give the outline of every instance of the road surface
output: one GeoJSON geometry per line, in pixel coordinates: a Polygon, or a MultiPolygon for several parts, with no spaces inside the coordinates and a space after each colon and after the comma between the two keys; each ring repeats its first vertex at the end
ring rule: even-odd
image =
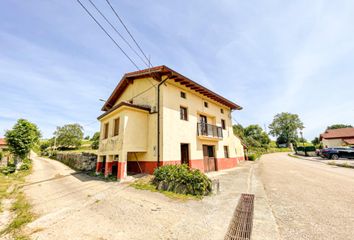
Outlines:
{"type": "Polygon", "coordinates": [[[354,169],[350,169],[330,166],[322,163],[294,158],[287,156],[287,153],[277,153],[263,156],[259,166],[260,174],[266,193],[278,226],[281,238],[286,240],[299,239],[323,240],[327,239],[350,240],[354,239],[354,169]]]}
{"type": "MultiPolygon", "coordinates": [[[[40,240],[71,239],[83,239],[87,240],[94,239],[123,239],[223,239],[241,192],[247,191],[251,163],[243,163],[238,168],[222,173],[215,173],[220,180],[222,189],[220,194],[207,197],[200,201],[189,201],[183,202],[176,200],[172,200],[159,193],[134,189],[127,184],[114,182],[105,182],[83,174],[78,174],[60,162],[38,157],[34,157],[33,161],[34,165],[33,172],[27,180],[27,185],[23,188],[33,206],[33,211],[39,216],[35,221],[27,225],[26,230],[32,239],[40,240]]],[[[268,214],[264,214],[265,219],[268,214]]]]}

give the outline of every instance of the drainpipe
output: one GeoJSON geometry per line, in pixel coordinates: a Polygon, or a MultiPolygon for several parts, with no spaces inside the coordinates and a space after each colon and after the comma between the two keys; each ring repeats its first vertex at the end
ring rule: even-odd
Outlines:
{"type": "Polygon", "coordinates": [[[157,167],[160,167],[160,86],[164,84],[169,78],[170,77],[165,77],[167,78],[163,80],[158,84],[157,91],[157,167]]]}

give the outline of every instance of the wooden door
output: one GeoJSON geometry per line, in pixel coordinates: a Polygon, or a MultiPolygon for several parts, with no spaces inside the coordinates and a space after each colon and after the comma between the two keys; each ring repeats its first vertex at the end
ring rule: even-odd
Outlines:
{"type": "Polygon", "coordinates": [[[186,164],[189,165],[189,144],[181,144],[181,162],[182,164],[186,164]]]}
{"type": "Polygon", "coordinates": [[[203,155],[204,171],[206,172],[215,171],[216,169],[215,159],[214,152],[214,146],[208,145],[203,145],[203,155]]]}

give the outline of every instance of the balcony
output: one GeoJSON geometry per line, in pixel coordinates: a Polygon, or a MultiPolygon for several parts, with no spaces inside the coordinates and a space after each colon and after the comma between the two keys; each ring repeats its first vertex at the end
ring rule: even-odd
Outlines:
{"type": "Polygon", "coordinates": [[[218,140],[223,138],[223,136],[222,127],[205,123],[197,123],[197,126],[198,136],[202,138],[210,139],[214,139],[218,140]]]}

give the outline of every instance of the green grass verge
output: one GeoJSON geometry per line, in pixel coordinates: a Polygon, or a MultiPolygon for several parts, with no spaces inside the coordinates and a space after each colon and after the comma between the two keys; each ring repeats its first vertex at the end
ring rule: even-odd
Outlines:
{"type": "Polygon", "coordinates": [[[16,172],[17,173],[6,175],[0,174],[0,200],[7,198],[14,199],[14,202],[10,210],[14,215],[14,219],[10,222],[8,226],[0,232],[0,237],[6,234],[9,234],[15,239],[27,240],[29,237],[22,233],[22,227],[26,224],[34,220],[35,217],[31,211],[31,206],[22,191],[21,186],[25,181],[25,177],[31,173],[31,167],[30,169],[16,172]],[[11,192],[9,190],[11,186],[11,192]]]}
{"type": "Polygon", "coordinates": [[[186,201],[189,200],[201,200],[202,198],[202,196],[196,196],[188,194],[189,195],[175,193],[173,192],[165,191],[161,191],[157,189],[156,190],[156,186],[152,184],[150,180],[144,179],[140,179],[130,184],[130,186],[140,190],[147,190],[153,192],[158,192],[162,194],[171,199],[178,200],[186,201]]]}
{"type": "Polygon", "coordinates": [[[346,162],[347,163],[337,163],[333,161],[329,162],[326,164],[340,167],[349,168],[350,168],[354,169],[354,166],[346,162]]]}
{"type": "Polygon", "coordinates": [[[300,157],[289,153],[288,156],[299,159],[303,159],[300,157]]]}

